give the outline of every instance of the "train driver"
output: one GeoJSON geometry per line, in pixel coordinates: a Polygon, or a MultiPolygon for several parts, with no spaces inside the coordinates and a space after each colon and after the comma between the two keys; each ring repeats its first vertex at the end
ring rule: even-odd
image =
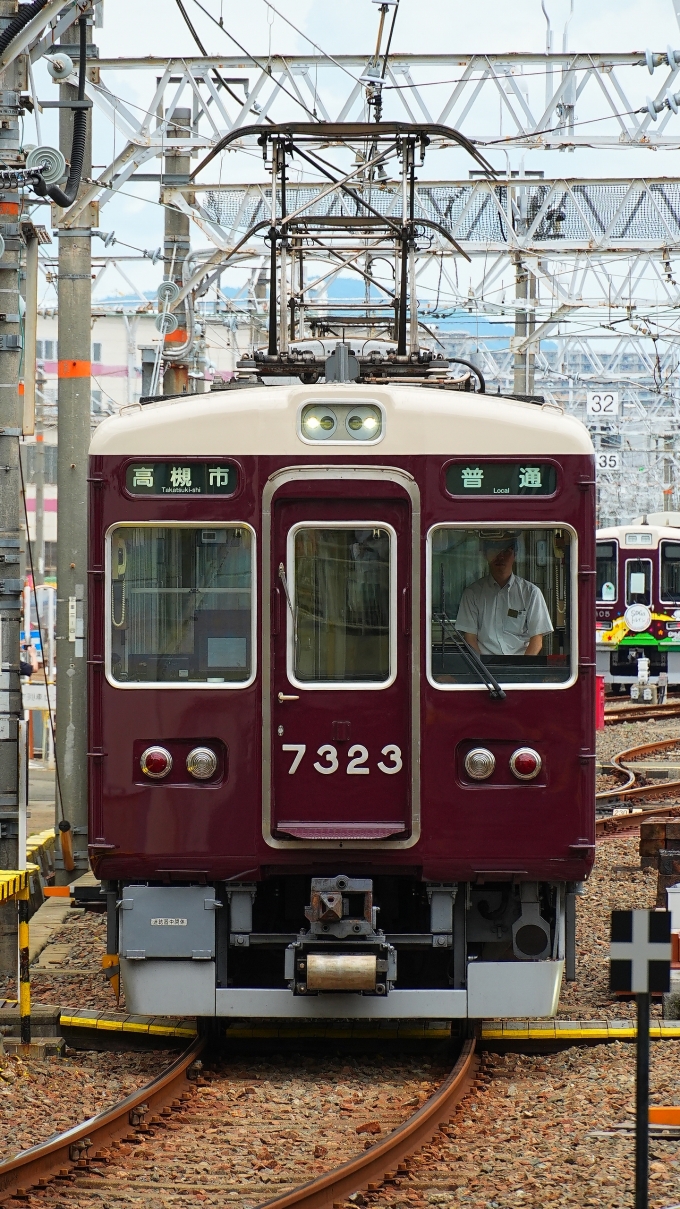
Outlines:
{"type": "Polygon", "coordinates": [[[481,549],[489,565],[488,573],[464,589],[457,616],[456,626],[471,647],[482,655],[536,655],[540,653],[544,636],[554,630],[542,592],[536,585],[516,575],[513,570],[518,541],[514,534],[509,533],[481,538],[481,549]]]}

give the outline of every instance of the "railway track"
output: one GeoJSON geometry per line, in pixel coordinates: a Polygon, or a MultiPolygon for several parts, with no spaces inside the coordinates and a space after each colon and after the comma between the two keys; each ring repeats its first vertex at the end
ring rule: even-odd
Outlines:
{"type": "MultiPolygon", "coordinates": [[[[127,1166],[127,1157],[140,1155],[180,1130],[196,1123],[196,1107],[201,1088],[189,1077],[205,1047],[204,1040],[197,1040],[161,1074],[113,1107],[0,1164],[0,1203],[17,1198],[24,1203],[38,1193],[43,1204],[49,1204],[54,1191],[60,1206],[66,1201],[78,1204],[82,1195],[88,1203],[93,1179],[100,1188],[107,1184],[106,1166],[116,1165],[115,1184],[119,1190],[128,1174],[131,1187],[140,1188],[134,1161],[127,1166]],[[122,1173],[118,1164],[122,1159],[126,1165],[122,1173]]],[[[475,1082],[478,1065],[474,1039],[465,1041],[453,1069],[436,1090],[404,1123],[357,1155],[313,1179],[264,1202],[271,1209],[288,1209],[293,1206],[321,1209],[364,1189],[377,1190],[385,1183],[395,1184],[409,1179],[409,1157],[425,1145],[450,1118],[456,1106],[475,1082]]],[[[212,1123],[209,1104],[202,1126],[212,1123]]]]}
{"type": "Polygon", "coordinates": [[[659,720],[670,718],[680,717],[680,701],[674,701],[670,703],[656,706],[629,706],[605,709],[605,725],[613,725],[628,722],[659,720]]]}
{"type": "Polygon", "coordinates": [[[601,806],[611,802],[622,802],[634,805],[642,800],[645,804],[627,814],[601,816],[596,823],[596,834],[601,837],[628,834],[636,830],[642,818],[652,818],[662,813],[664,817],[680,815],[680,805],[657,806],[647,804],[647,799],[679,798],[680,794],[680,780],[665,780],[656,785],[636,785],[637,777],[635,770],[624,766],[647,756],[680,747],[680,737],[639,745],[616,753],[610,760],[611,769],[623,778],[623,784],[596,794],[596,803],[601,806]]]}
{"type": "Polygon", "coordinates": [[[102,1146],[120,1143],[134,1132],[136,1140],[153,1130],[166,1128],[171,1119],[181,1115],[197,1090],[189,1079],[188,1072],[203,1051],[205,1042],[198,1038],[161,1074],[110,1108],[62,1132],[0,1164],[0,1203],[17,1193],[23,1198],[33,1189],[43,1189],[55,1180],[67,1186],[75,1171],[85,1168],[98,1157],[102,1146]]]}

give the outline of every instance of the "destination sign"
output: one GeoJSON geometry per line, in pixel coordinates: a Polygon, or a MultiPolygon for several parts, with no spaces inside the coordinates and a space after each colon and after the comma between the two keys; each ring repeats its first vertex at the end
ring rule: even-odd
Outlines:
{"type": "Polygon", "coordinates": [[[552,464],[523,460],[519,462],[495,462],[470,460],[465,462],[459,462],[448,466],[446,474],[447,491],[456,496],[535,496],[552,495],[556,488],[556,468],[552,464]]]}
{"type": "Polygon", "coordinates": [[[217,461],[195,462],[183,462],[178,460],[159,462],[149,461],[128,466],[126,473],[126,485],[129,493],[138,496],[232,495],[237,488],[237,469],[233,464],[217,461]]]}

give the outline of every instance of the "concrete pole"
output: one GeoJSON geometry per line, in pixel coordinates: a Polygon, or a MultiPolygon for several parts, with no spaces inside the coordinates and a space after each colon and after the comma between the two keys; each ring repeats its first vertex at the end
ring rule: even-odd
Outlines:
{"type": "MultiPolygon", "coordinates": [[[[190,250],[190,219],[187,215],[166,206],[164,238],[165,276],[170,278],[181,288],[183,284],[182,269],[190,250]]],[[[188,361],[182,362],[164,361],[163,384],[163,394],[168,395],[189,393],[188,361]]],[[[188,183],[191,166],[190,154],[173,154],[165,156],[164,173],[167,183],[178,184],[188,183]]],[[[164,345],[168,350],[185,343],[187,339],[187,303],[192,304],[188,298],[173,311],[179,323],[177,329],[165,337],[164,345]]],[[[168,128],[169,138],[189,138],[191,131],[191,109],[174,110],[174,122],[168,128]]]]}
{"type": "MultiPolygon", "coordinates": [[[[85,639],[87,621],[86,600],[87,570],[87,494],[88,453],[91,431],[91,240],[90,215],[88,209],[80,216],[78,228],[59,227],[58,333],[58,444],[57,619],[56,624],[57,662],[56,754],[62,797],[63,818],[71,822],[75,873],[64,870],[62,858],[57,855],[57,884],[67,884],[88,869],[87,840],[87,671],[85,639]]],[[[60,109],[60,147],[68,160],[71,154],[73,121],[72,110],[60,109]]],[[[91,121],[89,116],[82,178],[91,177],[92,148],[91,121]]],[[[69,48],[79,43],[79,31],[76,23],[65,34],[61,44],[69,48]]],[[[76,99],[77,89],[68,83],[60,85],[61,100],[76,99]]],[[[57,801],[57,822],[62,815],[57,801]]]]}
{"type": "Polygon", "coordinates": [[[45,568],[44,507],[45,464],[44,427],[44,413],[46,380],[43,367],[39,365],[36,371],[36,457],[35,472],[36,494],[36,533],[34,558],[37,584],[44,584],[45,568]]]}
{"type": "Polygon", "coordinates": [[[674,511],[675,467],[673,457],[674,440],[672,435],[664,437],[664,450],[665,452],[663,478],[664,477],[663,500],[663,512],[669,512],[674,511]]]}
{"type": "MultiPolygon", "coordinates": [[[[534,376],[535,354],[532,345],[528,348],[514,354],[513,394],[532,394],[534,389],[534,376]]],[[[515,295],[518,300],[536,299],[536,279],[518,256],[515,260],[515,270],[516,278],[515,295]]],[[[535,318],[534,311],[523,307],[517,309],[515,315],[515,338],[524,339],[535,330],[535,318]]]]}
{"type": "MultiPolygon", "coordinates": [[[[45,467],[42,399],[38,398],[36,409],[35,432],[35,464],[34,469],[35,491],[35,535],[33,559],[36,586],[43,584],[45,569],[44,510],[45,467]]],[[[47,658],[43,651],[43,659],[47,658]]]]}
{"type": "MultiPolygon", "coordinates": [[[[19,438],[22,432],[23,402],[18,386],[21,360],[19,313],[21,246],[18,232],[19,194],[6,189],[0,193],[0,222],[6,226],[5,252],[0,262],[0,475],[0,868],[17,869],[18,856],[19,797],[18,770],[18,727],[23,717],[19,676],[19,656],[22,601],[21,592],[21,527],[23,516],[19,462],[19,438]]],[[[18,59],[0,77],[4,113],[0,138],[0,155],[5,163],[18,164],[20,140],[18,105],[26,59],[18,59]]],[[[14,973],[17,961],[17,922],[15,904],[0,907],[0,974],[14,973]]],[[[17,0],[0,0],[0,18],[12,17],[18,10],[17,0]]]]}

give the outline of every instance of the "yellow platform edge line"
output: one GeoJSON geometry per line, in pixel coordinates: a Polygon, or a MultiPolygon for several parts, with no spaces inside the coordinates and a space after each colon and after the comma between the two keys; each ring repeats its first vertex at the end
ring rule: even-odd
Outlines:
{"type": "MultiPolygon", "coordinates": [[[[613,1026],[604,1021],[601,1028],[520,1028],[510,1029],[496,1024],[482,1025],[481,1040],[517,1041],[522,1040],[565,1041],[634,1039],[638,1033],[635,1025],[613,1026]]],[[[157,1036],[193,1037],[197,1034],[194,1028],[173,1024],[138,1022],[127,1019],[110,1019],[103,1014],[91,1016],[61,1014],[61,1024],[66,1027],[95,1029],[105,1031],[157,1036]]],[[[229,1028],[226,1017],[224,1023],[230,1038],[282,1039],[309,1036],[309,1031],[293,1024],[289,1027],[262,1025],[229,1028]]],[[[438,1041],[448,1036],[448,1030],[427,1030],[416,1027],[397,1026],[390,1030],[382,1030],[382,1035],[405,1037],[427,1037],[438,1041]]],[[[342,1037],[350,1033],[358,1039],[375,1039],[376,1032],[365,1027],[344,1029],[327,1025],[313,1031],[328,1037],[342,1037]]],[[[680,1026],[669,1027],[662,1023],[650,1025],[650,1037],[657,1039],[680,1039],[680,1026]]]]}
{"type": "Polygon", "coordinates": [[[138,1034],[151,1034],[162,1036],[192,1037],[196,1035],[196,1029],[157,1025],[153,1026],[138,1024],[124,1020],[118,1020],[62,1014],[60,1018],[61,1025],[65,1027],[94,1029],[115,1032],[130,1032],[138,1034]]]}
{"type": "MultiPolygon", "coordinates": [[[[624,1026],[612,1026],[605,1023],[602,1028],[593,1029],[565,1028],[556,1029],[546,1028],[537,1029],[531,1027],[516,1029],[482,1026],[481,1036],[483,1040],[564,1040],[631,1039],[637,1036],[636,1025],[624,1026]]],[[[650,1026],[650,1038],[663,1039],[680,1039],[680,1026],[671,1027],[655,1024],[650,1026]]]]}
{"type": "Polygon", "coordinates": [[[0,870],[0,903],[8,902],[28,886],[30,877],[34,874],[39,872],[39,866],[28,862],[25,870],[0,870]]]}

